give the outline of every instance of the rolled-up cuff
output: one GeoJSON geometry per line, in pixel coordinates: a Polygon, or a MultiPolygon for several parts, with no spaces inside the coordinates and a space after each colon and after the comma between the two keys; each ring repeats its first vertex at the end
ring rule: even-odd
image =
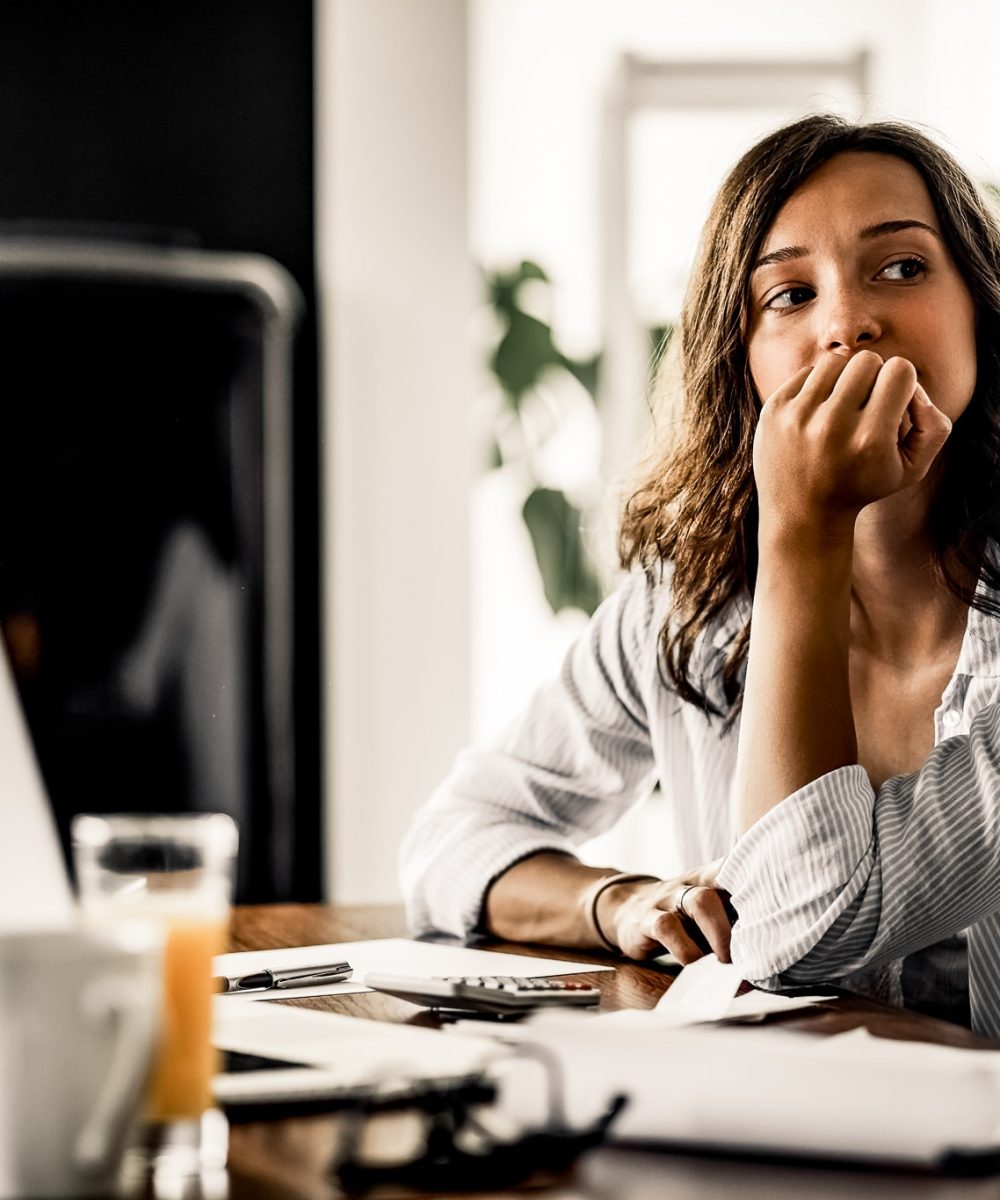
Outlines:
{"type": "Polygon", "coordinates": [[[401,871],[408,929],[416,937],[437,933],[466,939],[479,930],[486,893],[495,880],[519,861],[541,852],[554,852],[572,855],[576,852],[572,841],[555,836],[548,830],[544,835],[522,824],[486,825],[471,822],[468,831],[453,830],[447,855],[414,852],[413,847],[404,847],[401,871]]]}
{"type": "Polygon", "coordinates": [[[718,884],[730,893],[739,918],[733,930],[732,955],[748,980],[774,986],[778,975],[784,975],[784,982],[794,982],[794,966],[809,953],[858,898],[869,880],[873,858],[875,792],[864,769],[856,764],[830,772],[793,793],[766,814],[734,845],[718,877],[718,884]]]}

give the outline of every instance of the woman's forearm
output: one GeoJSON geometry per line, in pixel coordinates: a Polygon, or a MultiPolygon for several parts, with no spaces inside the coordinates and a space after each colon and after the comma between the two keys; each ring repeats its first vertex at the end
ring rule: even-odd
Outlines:
{"type": "Polygon", "coordinates": [[[694,960],[709,948],[728,962],[732,915],[714,884],[721,860],[692,868],[671,879],[586,866],[568,855],[544,851],[520,861],[495,880],[486,897],[485,918],[489,932],[506,940],[613,950],[638,961],[669,949],[683,964],[694,960]]]}
{"type": "Polygon", "coordinates": [[[737,783],[740,829],[744,831],[788,795],[830,771],[857,761],[857,744],[850,697],[849,656],[852,535],[847,528],[837,538],[779,534],[761,528],[760,559],[752,619],[752,634],[741,723],[737,783]]]}
{"type": "Polygon", "coordinates": [[[754,472],[759,501],[758,562],[737,769],[738,818],[743,832],[791,793],[833,770],[857,762],[857,746],[850,695],[850,623],[855,521],[864,507],[916,486],[924,477],[948,436],[952,424],[918,384],[915,365],[897,356],[886,361],[869,349],[843,355],[838,344],[780,385],[762,405],[754,441],[754,472]]]}
{"type": "MultiPolygon", "coordinates": [[[[597,881],[614,872],[611,868],[590,867],[567,855],[544,851],[521,860],[494,881],[487,894],[485,909],[486,925],[492,934],[505,940],[590,948],[602,946],[590,921],[590,900],[597,881]]],[[[629,885],[624,884],[609,891],[623,892],[629,885]]],[[[610,902],[612,897],[601,896],[601,900],[610,902]]]]}

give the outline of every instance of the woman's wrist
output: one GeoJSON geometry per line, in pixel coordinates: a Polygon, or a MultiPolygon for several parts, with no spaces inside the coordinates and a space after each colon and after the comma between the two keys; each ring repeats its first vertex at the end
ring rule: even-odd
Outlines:
{"type": "Polygon", "coordinates": [[[769,514],[762,511],[758,527],[758,548],[760,555],[780,559],[793,559],[798,562],[807,561],[823,561],[831,557],[851,556],[853,552],[854,535],[857,513],[844,512],[821,519],[807,520],[800,514],[791,515],[769,514]]]}
{"type": "Polygon", "coordinates": [[[650,882],[660,882],[659,877],[644,873],[618,872],[607,875],[590,888],[584,904],[588,923],[598,945],[617,953],[621,953],[620,941],[617,935],[617,915],[623,904],[650,882]]]}

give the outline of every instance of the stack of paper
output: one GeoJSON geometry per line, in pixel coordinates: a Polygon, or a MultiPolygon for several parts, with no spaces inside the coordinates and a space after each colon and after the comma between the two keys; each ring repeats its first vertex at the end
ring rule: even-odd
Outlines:
{"type": "MultiPolygon", "coordinates": [[[[685,969],[654,1011],[585,1016],[550,1013],[501,1032],[515,1050],[537,1050],[554,1065],[570,1125],[592,1122],[618,1093],[630,1100],[612,1129],[612,1138],[695,1147],[933,1165],[953,1153],[994,1153],[1000,1149],[1000,1052],[970,1050],[874,1038],[863,1029],[832,1038],[779,1030],[744,1030],[705,1023],[753,1018],[820,1001],[826,997],[778,997],[756,992],[736,998],[737,970],[708,957],[685,969]]],[[[496,1067],[503,1110],[526,1121],[545,1121],[547,1106],[539,1065],[511,1060],[496,1067]]]]}
{"type": "Polygon", "coordinates": [[[612,1139],[707,1149],[805,1155],[930,1166],[951,1155],[1000,1152],[1000,1052],[970,1050],[874,1038],[863,1029],[831,1038],[777,1029],[741,1030],[732,1023],[818,1002],[829,997],[779,997],[756,991],[736,998],[739,971],[708,957],[683,970],[656,1009],[590,1016],[568,1012],[543,1014],[522,1025],[500,1027],[492,1035],[507,1044],[513,1056],[490,1069],[500,1086],[501,1114],[526,1124],[542,1124],[552,1115],[550,1085],[554,1082],[568,1124],[581,1127],[595,1120],[619,1093],[629,1097],[611,1132],[612,1139]]]}

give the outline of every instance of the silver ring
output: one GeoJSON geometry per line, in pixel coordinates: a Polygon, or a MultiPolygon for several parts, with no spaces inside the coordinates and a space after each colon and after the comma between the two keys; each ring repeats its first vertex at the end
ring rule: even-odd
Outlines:
{"type": "Polygon", "coordinates": [[[679,898],[676,903],[676,911],[685,918],[689,920],[693,919],[684,907],[684,902],[687,894],[692,890],[697,890],[699,885],[689,885],[680,892],[679,898]]]}

